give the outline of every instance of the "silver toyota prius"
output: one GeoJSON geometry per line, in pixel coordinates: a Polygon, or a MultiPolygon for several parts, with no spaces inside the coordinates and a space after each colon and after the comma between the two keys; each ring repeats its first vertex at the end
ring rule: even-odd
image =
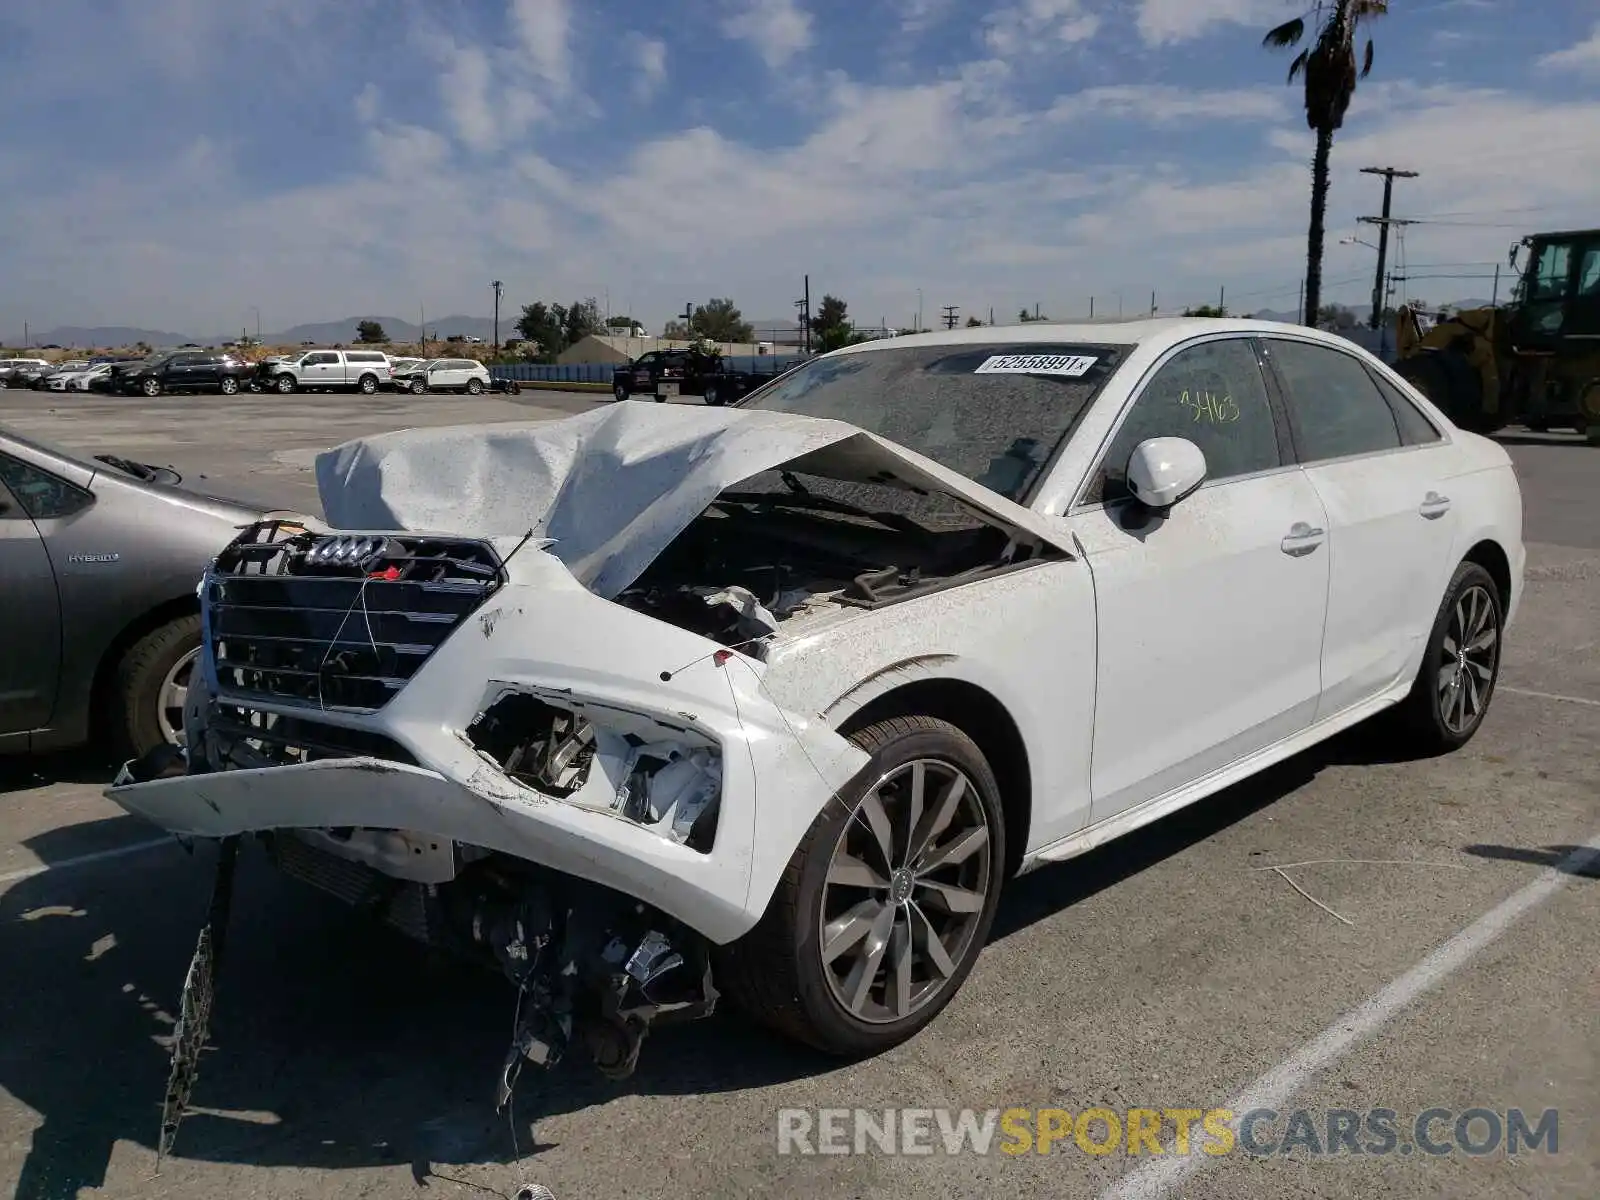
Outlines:
{"type": "Polygon", "coordinates": [[[261,518],[259,510],[183,488],[177,472],[107,455],[87,459],[0,427],[0,715],[0,754],[52,750],[101,739],[119,754],[142,754],[180,739],[186,688],[201,643],[197,584],[209,560],[233,538],[239,528],[261,518]]]}

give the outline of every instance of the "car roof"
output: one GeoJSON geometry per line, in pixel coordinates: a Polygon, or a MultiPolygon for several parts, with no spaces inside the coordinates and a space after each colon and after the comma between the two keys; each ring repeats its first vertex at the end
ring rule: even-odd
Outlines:
{"type": "Polygon", "coordinates": [[[999,343],[1016,344],[1114,344],[1127,345],[1151,343],[1170,345],[1210,333],[1286,335],[1309,338],[1347,350],[1361,350],[1357,344],[1338,335],[1296,324],[1249,318],[1166,317],[1124,319],[1114,318],[1068,322],[1032,322],[1017,325],[968,327],[883,338],[843,348],[835,353],[877,353],[904,347],[928,347],[999,343]]]}

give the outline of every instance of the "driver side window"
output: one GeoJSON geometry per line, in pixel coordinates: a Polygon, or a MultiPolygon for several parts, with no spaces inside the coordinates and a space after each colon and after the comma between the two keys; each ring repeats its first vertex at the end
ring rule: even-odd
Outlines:
{"type": "Polygon", "coordinates": [[[24,513],[35,520],[47,520],[70,516],[88,506],[93,498],[90,493],[66,481],[7,455],[0,454],[0,481],[16,499],[24,513]]]}
{"type": "Polygon", "coordinates": [[[1125,470],[1135,448],[1145,440],[1158,437],[1182,437],[1196,444],[1205,456],[1208,482],[1259,472],[1283,465],[1274,415],[1254,348],[1246,338],[1211,341],[1179,352],[1156,372],[1135,400],[1114,437],[1084,501],[1109,503],[1129,497],[1125,470]]]}

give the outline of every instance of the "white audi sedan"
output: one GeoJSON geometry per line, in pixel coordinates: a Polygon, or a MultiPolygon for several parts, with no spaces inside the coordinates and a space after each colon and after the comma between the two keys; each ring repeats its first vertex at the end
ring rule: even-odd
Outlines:
{"type": "Polygon", "coordinates": [[[581,1026],[603,1068],[625,1073],[651,1020],[709,1013],[720,992],[784,1033],[840,1055],[870,1054],[905,1040],[935,1017],[974,968],[1007,878],[1107,843],[1373,717],[1422,755],[1460,748],[1485,720],[1524,577],[1521,495],[1505,450],[1458,428],[1390,369],[1345,339],[1295,326],[1246,320],[1172,319],[957,330],[878,341],[815,358],[731,407],[609,406],[553,423],[404,431],[338,446],[317,463],[326,521],[263,522],[222,554],[204,578],[204,678],[190,685],[186,766],[131,763],[109,794],[128,810],[189,838],[258,837],[285,871],[375,909],[410,935],[502,968],[518,988],[521,1026],[510,1055],[548,1063],[581,1026]]]}

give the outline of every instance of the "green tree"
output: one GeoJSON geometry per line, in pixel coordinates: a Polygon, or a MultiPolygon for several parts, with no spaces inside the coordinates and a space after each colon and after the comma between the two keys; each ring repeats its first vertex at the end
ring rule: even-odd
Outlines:
{"type": "Polygon", "coordinates": [[[966,327],[970,328],[983,327],[986,323],[982,320],[974,316],[970,316],[966,322],[966,327]]]}
{"type": "Polygon", "coordinates": [[[518,333],[527,341],[536,345],[536,361],[549,363],[554,361],[561,351],[566,348],[565,339],[566,312],[558,305],[553,307],[539,301],[524,306],[515,326],[518,333]]]}
{"type": "Polygon", "coordinates": [[[1360,79],[1370,75],[1375,47],[1370,37],[1366,40],[1363,58],[1358,67],[1356,48],[1359,26],[1387,13],[1387,0],[1318,0],[1305,16],[1294,18],[1267,32],[1262,44],[1272,49],[1298,48],[1308,33],[1308,17],[1314,30],[1314,42],[1299,52],[1289,67],[1288,82],[1302,79],[1307,126],[1315,133],[1303,316],[1319,313],[1326,202],[1330,185],[1329,163],[1334,135],[1342,126],[1360,79]]]}
{"type": "Polygon", "coordinates": [[[1185,309],[1182,315],[1186,317],[1205,317],[1222,318],[1230,315],[1225,307],[1206,304],[1185,309]]]}
{"type": "Polygon", "coordinates": [[[1316,327],[1338,331],[1346,331],[1354,328],[1360,323],[1354,311],[1345,306],[1332,304],[1323,306],[1318,311],[1316,327]]]}
{"type": "Polygon", "coordinates": [[[812,345],[819,353],[826,353],[849,344],[854,331],[848,316],[847,302],[833,295],[825,295],[811,321],[812,345]]]}
{"type": "Polygon", "coordinates": [[[634,319],[628,316],[613,316],[605,320],[606,329],[630,331],[637,323],[634,319]]]}
{"type": "Polygon", "coordinates": [[[371,320],[365,320],[358,323],[358,334],[357,341],[361,343],[372,344],[388,343],[389,339],[381,324],[371,320]]]}
{"type": "Polygon", "coordinates": [[[753,326],[744,321],[740,312],[731,299],[713,298],[704,305],[698,306],[693,311],[689,333],[720,343],[747,343],[753,340],[753,326]]]}
{"type": "Polygon", "coordinates": [[[598,305],[595,298],[591,297],[582,301],[576,302],[563,311],[563,323],[564,349],[574,345],[585,337],[598,333],[602,330],[603,324],[598,305]]]}

